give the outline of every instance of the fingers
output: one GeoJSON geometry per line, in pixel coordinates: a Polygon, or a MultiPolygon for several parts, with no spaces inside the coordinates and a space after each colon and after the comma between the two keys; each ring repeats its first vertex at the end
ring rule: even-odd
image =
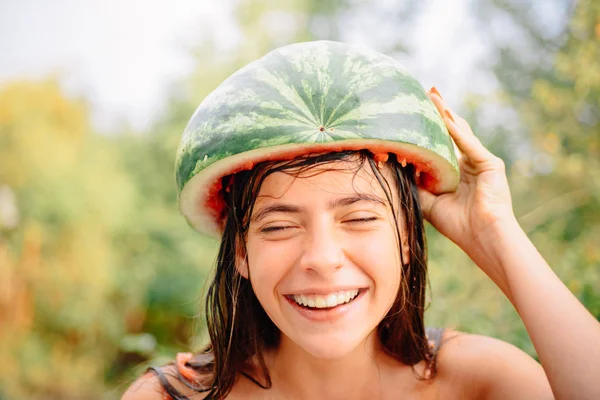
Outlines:
{"type": "Polygon", "coordinates": [[[474,134],[467,121],[453,113],[445,104],[439,93],[433,86],[429,93],[430,98],[436,106],[442,117],[454,142],[460,151],[472,162],[477,163],[486,162],[491,160],[496,157],[484,147],[480,141],[474,134]]]}
{"type": "Polygon", "coordinates": [[[435,87],[432,87],[428,93],[429,97],[435,105],[438,111],[442,117],[445,115],[445,111],[446,107],[445,108],[444,102],[441,96],[435,87]]]}
{"type": "Polygon", "coordinates": [[[425,219],[429,220],[430,215],[433,204],[435,202],[436,196],[430,192],[418,186],[418,194],[422,212],[425,219]]]}
{"type": "MultiPolygon", "coordinates": [[[[446,124],[445,118],[449,118],[454,122],[453,116],[450,112],[450,111],[445,108],[444,102],[441,96],[437,90],[434,85],[430,91],[429,96],[433,103],[435,104],[438,111],[446,124]]],[[[462,158],[462,153],[454,140],[452,140],[453,148],[454,146],[455,153],[458,159],[462,158]]]]}
{"type": "Polygon", "coordinates": [[[444,121],[456,145],[466,158],[475,163],[479,163],[489,161],[493,156],[481,143],[477,137],[473,134],[469,125],[465,120],[453,114],[448,110],[447,111],[444,121]]]}

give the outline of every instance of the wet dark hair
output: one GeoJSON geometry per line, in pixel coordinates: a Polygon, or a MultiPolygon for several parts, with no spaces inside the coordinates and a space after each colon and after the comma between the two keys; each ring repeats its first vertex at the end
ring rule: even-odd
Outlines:
{"type": "MultiPolygon", "coordinates": [[[[417,363],[425,360],[427,367],[424,375],[417,375],[420,380],[434,379],[436,372],[436,350],[429,345],[424,324],[424,309],[427,279],[427,253],[422,211],[419,204],[414,166],[409,164],[404,167],[399,163],[395,155],[391,154],[385,163],[393,175],[394,186],[387,180],[373,154],[367,150],[301,156],[287,161],[267,161],[257,164],[252,170],[239,172],[223,178],[225,209],[225,224],[216,264],[215,274],[208,288],[205,309],[210,345],[185,364],[203,378],[199,382],[191,382],[182,376],[177,367],[172,375],[195,392],[207,392],[206,399],[224,399],[231,390],[240,373],[265,389],[272,387],[270,377],[263,354],[264,350],[277,347],[280,339],[280,331],[267,315],[253,292],[250,281],[242,277],[236,268],[236,255],[245,254],[245,242],[255,201],[265,178],[276,172],[283,172],[297,176],[317,166],[339,161],[347,161],[356,165],[355,173],[368,165],[383,190],[394,214],[400,256],[403,270],[398,294],[388,313],[378,325],[377,332],[384,349],[401,362],[414,368],[417,363]],[[402,258],[400,220],[405,220],[411,259],[406,263],[402,258]],[[394,203],[391,189],[396,186],[399,209],[394,203]]],[[[189,399],[170,384],[161,368],[151,368],[157,375],[165,391],[174,399],[189,399]]]]}

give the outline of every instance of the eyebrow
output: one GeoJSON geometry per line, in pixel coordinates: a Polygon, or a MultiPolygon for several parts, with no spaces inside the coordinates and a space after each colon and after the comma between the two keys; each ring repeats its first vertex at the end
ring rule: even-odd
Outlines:
{"type": "Polygon", "coordinates": [[[365,201],[372,202],[380,204],[385,205],[384,201],[378,197],[361,193],[358,193],[355,195],[338,199],[329,202],[328,209],[333,209],[341,207],[348,206],[360,201],[365,201]]]}
{"type": "Polygon", "coordinates": [[[257,222],[261,220],[269,214],[277,212],[289,213],[293,213],[297,214],[303,212],[305,209],[301,207],[285,204],[273,204],[275,205],[268,206],[259,211],[256,215],[251,218],[251,220],[257,222]]]}
{"type": "MultiPolygon", "coordinates": [[[[301,213],[306,211],[306,209],[302,207],[283,203],[278,203],[262,208],[257,214],[251,218],[252,221],[257,222],[261,220],[269,214],[279,212],[296,214],[301,213]]],[[[346,197],[333,200],[328,203],[328,209],[330,210],[351,205],[360,201],[366,201],[375,203],[385,205],[384,201],[378,197],[360,193],[353,196],[346,197]]]]}

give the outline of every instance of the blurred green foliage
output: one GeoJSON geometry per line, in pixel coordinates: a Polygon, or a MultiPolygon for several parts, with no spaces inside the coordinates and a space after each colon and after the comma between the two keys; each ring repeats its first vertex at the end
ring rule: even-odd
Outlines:
{"type": "MultiPolygon", "coordinates": [[[[211,40],[206,40],[195,49],[199,62],[196,72],[172,88],[167,109],[148,132],[124,132],[110,136],[97,134],[90,126],[86,102],[67,98],[56,81],[14,82],[0,87],[0,361],[0,399],[55,399],[117,398],[132,378],[150,364],[167,362],[179,351],[199,348],[206,340],[199,312],[203,288],[215,255],[217,242],[195,234],[178,214],[173,167],[175,150],[185,125],[202,98],[235,70],[273,47],[295,41],[323,38],[340,39],[343,22],[365,11],[363,2],[302,0],[284,2],[249,0],[240,2],[235,14],[245,39],[238,50],[222,56],[211,40]],[[287,38],[272,32],[265,22],[275,18],[290,22],[287,38]]],[[[508,18],[521,30],[538,62],[524,62],[510,45],[494,42],[498,57],[491,66],[500,85],[493,97],[467,96],[464,111],[487,146],[506,160],[517,216],[535,244],[566,284],[599,320],[600,316],[600,110],[600,2],[580,0],[566,26],[549,38],[523,2],[499,1],[480,2],[476,13],[486,20],[492,17],[508,18]]],[[[426,314],[428,324],[495,336],[511,342],[536,356],[519,316],[493,283],[454,245],[428,227],[431,276],[430,306],[426,314]]],[[[418,11],[418,2],[407,2],[391,17],[405,22],[418,11]]],[[[393,52],[407,48],[400,38],[392,40],[380,49],[393,52]]]]}

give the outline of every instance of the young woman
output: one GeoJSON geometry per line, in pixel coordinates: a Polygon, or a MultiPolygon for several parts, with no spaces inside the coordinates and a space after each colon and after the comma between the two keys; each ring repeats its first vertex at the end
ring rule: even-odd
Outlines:
{"type": "Polygon", "coordinates": [[[176,362],[161,368],[152,368],[126,391],[123,399],[400,399],[600,399],[600,326],[554,274],[521,229],[512,211],[510,194],[502,161],[482,146],[465,120],[450,111],[435,88],[428,94],[460,152],[460,181],[453,192],[437,194],[428,191],[418,163],[407,163],[400,151],[381,156],[381,148],[355,148],[326,151],[306,150],[285,158],[271,157],[222,177],[218,188],[224,205],[214,208],[221,224],[222,240],[214,278],[208,291],[206,311],[211,343],[204,353],[178,355],[176,362]],[[426,251],[423,218],[463,249],[506,295],[521,316],[539,356],[541,365],[516,347],[496,339],[446,330],[425,329],[423,320],[426,280],[426,251]]]}

